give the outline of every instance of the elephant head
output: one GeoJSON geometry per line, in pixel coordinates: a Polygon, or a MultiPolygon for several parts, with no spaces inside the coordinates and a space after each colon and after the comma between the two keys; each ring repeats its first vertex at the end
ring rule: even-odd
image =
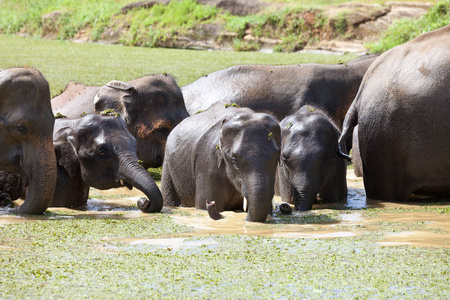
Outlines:
{"type": "Polygon", "coordinates": [[[56,181],[56,163],[52,140],[52,135],[54,123],[54,118],[50,103],[50,94],[48,82],[37,69],[30,68],[11,68],[0,71],[0,169],[6,171],[14,173],[25,173],[28,181],[28,192],[24,203],[17,209],[20,214],[42,214],[48,207],[52,199],[56,181]]]}
{"type": "MultiPolygon", "coordinates": [[[[128,131],[122,118],[115,116],[103,116],[95,114],[90,114],[78,119],[57,119],[56,124],[57,130],[55,130],[54,138],[55,150],[59,168],[63,168],[70,177],[71,182],[82,182],[82,186],[93,187],[99,189],[106,189],[124,186],[130,188],[135,187],[145,193],[149,200],[138,200],[138,207],[145,212],[159,212],[162,208],[162,195],[157,185],[147,171],[139,164],[136,152],[136,140],[128,131]]],[[[52,205],[61,206],[64,196],[67,195],[65,180],[61,181],[58,174],[58,182],[54,200],[52,205]]],[[[81,191],[72,191],[77,194],[81,191]]],[[[88,200],[86,195],[84,201],[88,200]]]]}
{"type": "Polygon", "coordinates": [[[173,77],[166,74],[146,76],[128,82],[112,81],[101,88],[96,95],[94,100],[95,112],[101,112],[110,109],[115,111],[123,117],[130,133],[136,138],[138,158],[142,161],[145,168],[161,166],[164,158],[165,146],[168,135],[175,126],[188,116],[185,106],[182,94],[173,77]]]}
{"type": "Polygon", "coordinates": [[[251,113],[237,113],[229,119],[225,119],[222,123],[219,135],[218,160],[218,165],[225,164],[225,169],[227,176],[236,189],[241,192],[244,197],[244,210],[248,210],[247,221],[264,222],[269,214],[272,210],[272,202],[274,194],[274,186],[276,170],[280,152],[280,128],[278,122],[266,113],[251,113]]]}
{"type": "Polygon", "coordinates": [[[327,116],[320,111],[305,105],[296,113],[287,117],[280,122],[282,133],[282,140],[279,176],[280,193],[283,201],[294,203],[296,210],[305,211],[311,209],[319,193],[324,202],[338,202],[346,198],[347,193],[346,178],[346,168],[345,161],[337,156],[337,142],[340,132],[327,116]]]}

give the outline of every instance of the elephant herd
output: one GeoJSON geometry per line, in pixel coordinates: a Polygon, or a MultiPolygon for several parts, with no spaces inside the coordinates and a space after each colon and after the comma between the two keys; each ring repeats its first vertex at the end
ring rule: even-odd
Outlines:
{"type": "Polygon", "coordinates": [[[141,190],[147,196],[138,200],[137,206],[144,212],[160,212],[163,206],[186,206],[207,210],[212,219],[222,219],[221,211],[242,209],[247,212],[247,221],[264,222],[273,209],[273,194],[279,194],[283,201],[293,204],[296,210],[311,210],[319,195],[323,202],[345,202],[347,197],[346,160],[353,160],[355,171],[362,175],[368,198],[387,201],[407,201],[414,194],[441,196],[450,191],[450,25],[420,36],[381,55],[365,55],[347,63],[334,65],[308,64],[279,66],[259,65],[235,66],[209,74],[180,89],[172,76],[165,74],[146,76],[126,82],[114,80],[101,87],[70,82],[61,94],[50,100],[49,84],[39,71],[33,68],[8,68],[0,71],[0,205],[5,206],[19,197],[26,199],[21,206],[9,210],[22,214],[41,214],[50,206],[78,207],[87,203],[90,187],[105,189],[124,186],[141,190]],[[145,169],[162,166],[161,189],[145,169]],[[346,153],[352,148],[352,156],[346,153]]]}

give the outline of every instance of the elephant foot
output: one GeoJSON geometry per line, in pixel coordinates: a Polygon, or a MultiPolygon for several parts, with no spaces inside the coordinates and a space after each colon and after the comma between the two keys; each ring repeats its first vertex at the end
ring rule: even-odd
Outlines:
{"type": "Polygon", "coordinates": [[[0,196],[0,207],[5,207],[14,205],[13,204],[10,195],[7,193],[1,193],[0,196]]]}
{"type": "Polygon", "coordinates": [[[219,220],[225,218],[216,210],[216,206],[215,201],[207,200],[206,201],[206,205],[208,213],[211,218],[211,219],[215,220],[219,220]]]}
{"type": "Polygon", "coordinates": [[[288,215],[288,214],[292,214],[292,210],[291,206],[287,203],[281,203],[279,206],[279,207],[281,214],[288,215]]]}

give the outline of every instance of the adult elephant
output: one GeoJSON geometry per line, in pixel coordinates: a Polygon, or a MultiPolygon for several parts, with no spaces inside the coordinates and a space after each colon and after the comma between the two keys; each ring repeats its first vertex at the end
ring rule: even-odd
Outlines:
{"type": "MultiPolygon", "coordinates": [[[[368,198],[390,201],[404,201],[410,199],[412,193],[441,194],[450,192],[450,157],[448,153],[450,146],[450,125],[449,121],[450,97],[450,25],[422,35],[381,55],[370,67],[362,83],[359,91],[345,118],[343,130],[339,142],[342,148],[346,139],[351,136],[353,128],[358,124],[358,141],[363,170],[364,182],[368,198]]],[[[344,152],[340,154],[349,158],[344,152]]]]}
{"type": "MultiPolygon", "coordinates": [[[[90,114],[81,118],[75,119],[57,119],[55,123],[54,138],[54,145],[57,161],[57,179],[56,188],[50,206],[65,207],[78,207],[86,204],[90,187],[104,190],[124,186],[130,189],[135,187],[142,191],[149,199],[142,198],[138,200],[138,207],[145,212],[159,212],[162,208],[163,202],[161,192],[151,176],[139,163],[136,153],[136,140],[128,131],[123,120],[119,117],[90,114]]],[[[23,178],[16,174],[9,174],[5,172],[0,172],[0,186],[11,187],[8,191],[13,201],[26,193],[22,184],[23,178]]]]}
{"type": "Polygon", "coordinates": [[[28,181],[28,193],[23,204],[18,209],[19,214],[41,214],[47,209],[52,199],[56,181],[56,163],[52,140],[54,120],[50,104],[50,94],[48,82],[38,70],[31,68],[8,68],[0,71],[0,170],[15,173],[25,173],[28,181]]]}
{"type": "Polygon", "coordinates": [[[346,169],[346,161],[338,156],[338,140],[340,133],[335,124],[321,111],[310,106],[304,106],[298,112],[283,119],[280,123],[282,139],[280,165],[278,169],[278,179],[279,193],[283,201],[295,204],[295,209],[302,211],[310,210],[319,193],[323,203],[345,202],[347,198],[346,169]]]}
{"type": "Polygon", "coordinates": [[[249,109],[236,107],[229,103],[219,102],[206,111],[190,117],[185,120],[175,128],[169,136],[166,149],[166,158],[163,165],[161,188],[165,206],[180,206],[194,207],[198,209],[207,209],[211,218],[216,219],[221,218],[220,211],[241,209],[248,210],[247,221],[264,222],[272,209],[272,202],[274,191],[275,174],[280,151],[280,127],[274,118],[268,114],[262,113],[256,113],[249,109]]]}
{"type": "Polygon", "coordinates": [[[77,118],[87,113],[99,113],[106,110],[113,110],[121,115],[125,121],[127,128],[136,139],[138,156],[145,168],[161,166],[164,158],[165,143],[170,132],[175,126],[188,116],[182,94],[174,78],[167,74],[159,74],[146,76],[126,82],[112,81],[102,87],[88,86],[70,81],[63,93],[52,99],[53,112],[71,118],[77,118]]]}
{"type": "Polygon", "coordinates": [[[330,116],[334,121],[341,128],[345,114],[356,94],[364,74],[377,55],[365,55],[345,64],[329,65],[311,63],[292,65],[238,65],[214,72],[201,78],[190,84],[181,88],[187,109],[190,115],[206,109],[215,102],[225,100],[232,101],[243,107],[247,107],[259,112],[265,112],[271,114],[279,121],[297,111],[304,105],[311,105],[322,110],[330,116]]]}

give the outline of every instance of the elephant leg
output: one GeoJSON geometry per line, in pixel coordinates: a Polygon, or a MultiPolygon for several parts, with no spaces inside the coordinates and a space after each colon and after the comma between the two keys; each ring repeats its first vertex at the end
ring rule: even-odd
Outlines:
{"type": "Polygon", "coordinates": [[[387,201],[400,202],[408,201],[415,189],[411,188],[407,180],[405,180],[401,174],[394,175],[395,170],[392,170],[392,172],[383,172],[381,176],[367,176],[371,173],[364,171],[364,184],[366,191],[367,199],[387,201]]]}
{"type": "Polygon", "coordinates": [[[4,207],[12,205],[12,201],[10,195],[7,193],[1,192],[0,190],[0,207],[4,207]]]}
{"type": "Polygon", "coordinates": [[[161,192],[163,197],[164,205],[165,206],[181,206],[181,202],[176,191],[168,166],[165,170],[163,167],[163,169],[161,181],[161,192]]]}
{"type": "Polygon", "coordinates": [[[322,199],[323,203],[345,203],[347,200],[347,194],[348,188],[347,190],[346,173],[346,166],[345,161],[342,160],[337,163],[333,176],[330,179],[321,189],[319,193],[322,199]]]}

